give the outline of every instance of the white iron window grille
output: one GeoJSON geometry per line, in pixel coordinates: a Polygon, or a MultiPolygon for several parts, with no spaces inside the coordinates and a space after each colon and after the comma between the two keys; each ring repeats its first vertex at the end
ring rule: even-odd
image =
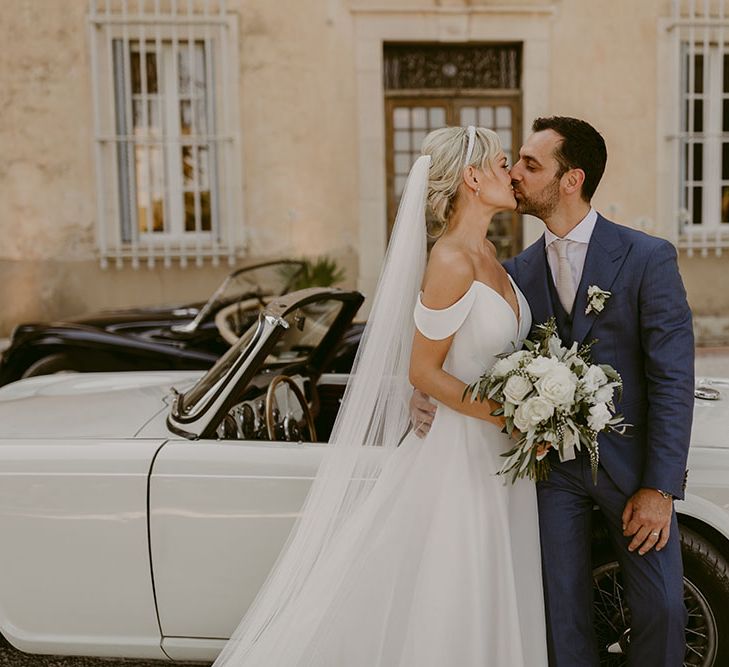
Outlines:
{"type": "Polygon", "coordinates": [[[679,59],[679,108],[677,132],[671,138],[676,138],[678,157],[678,195],[675,207],[679,228],[678,245],[692,255],[698,250],[704,257],[712,250],[719,256],[729,245],[729,12],[728,0],[673,0],[673,19],[669,27],[679,59]]]}
{"type": "Polygon", "coordinates": [[[142,261],[153,267],[158,259],[168,268],[175,259],[184,267],[190,259],[200,267],[207,258],[217,265],[222,257],[232,265],[243,244],[239,137],[236,128],[239,118],[237,103],[237,24],[226,11],[225,0],[90,0],[89,16],[94,105],[97,188],[98,243],[101,263],[105,268],[110,261],[120,267],[128,260],[136,269],[142,261]]]}

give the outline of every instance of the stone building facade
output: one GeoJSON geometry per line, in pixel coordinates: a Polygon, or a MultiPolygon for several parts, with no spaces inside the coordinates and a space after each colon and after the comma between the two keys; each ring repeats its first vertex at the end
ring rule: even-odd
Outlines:
{"type": "MultiPolygon", "coordinates": [[[[204,299],[231,267],[256,258],[329,254],[346,267],[348,284],[369,293],[374,289],[402,179],[422,133],[433,126],[471,121],[495,124],[513,154],[536,116],[558,114],[587,118],[605,135],[609,150],[608,168],[593,203],[609,218],[670,239],[680,248],[680,263],[702,343],[729,342],[729,45],[728,1],[626,0],[214,0],[5,0],[1,14],[0,169],[0,337],[21,321],[56,319],[106,308],[204,299]]],[[[541,234],[541,222],[506,216],[497,229],[503,253],[515,252],[541,234]]]]}

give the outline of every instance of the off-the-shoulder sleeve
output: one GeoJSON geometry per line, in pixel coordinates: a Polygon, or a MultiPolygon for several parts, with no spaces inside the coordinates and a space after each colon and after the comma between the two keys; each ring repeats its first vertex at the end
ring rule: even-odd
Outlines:
{"type": "Polygon", "coordinates": [[[475,298],[475,292],[472,286],[462,297],[451,305],[443,309],[436,310],[428,308],[422,304],[421,295],[419,295],[415,305],[414,314],[415,325],[422,335],[432,340],[442,340],[454,334],[462,325],[470,311],[475,298]]]}

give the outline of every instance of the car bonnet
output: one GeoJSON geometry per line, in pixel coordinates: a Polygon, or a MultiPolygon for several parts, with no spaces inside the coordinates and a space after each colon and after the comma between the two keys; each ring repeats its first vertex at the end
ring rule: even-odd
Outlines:
{"type": "Polygon", "coordinates": [[[132,438],[156,414],[168,408],[172,385],[184,386],[193,382],[200,376],[201,371],[188,372],[176,371],[171,372],[155,371],[148,372],[86,373],[65,373],[26,379],[6,385],[0,389],[0,440],[17,438],[44,437],[59,439],[75,437],[86,438],[132,438]]]}

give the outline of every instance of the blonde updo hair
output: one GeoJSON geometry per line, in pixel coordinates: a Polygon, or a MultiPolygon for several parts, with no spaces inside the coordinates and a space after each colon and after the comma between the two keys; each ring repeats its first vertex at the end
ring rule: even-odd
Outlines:
{"type": "Polygon", "coordinates": [[[432,131],[424,139],[421,151],[423,155],[430,155],[431,159],[428,184],[427,202],[440,228],[434,232],[436,236],[443,233],[454,210],[460,184],[463,182],[463,169],[469,165],[481,169],[491,168],[490,163],[502,149],[498,135],[493,131],[485,128],[477,127],[475,131],[474,147],[467,165],[465,161],[468,144],[468,129],[461,127],[447,127],[432,131]]]}

